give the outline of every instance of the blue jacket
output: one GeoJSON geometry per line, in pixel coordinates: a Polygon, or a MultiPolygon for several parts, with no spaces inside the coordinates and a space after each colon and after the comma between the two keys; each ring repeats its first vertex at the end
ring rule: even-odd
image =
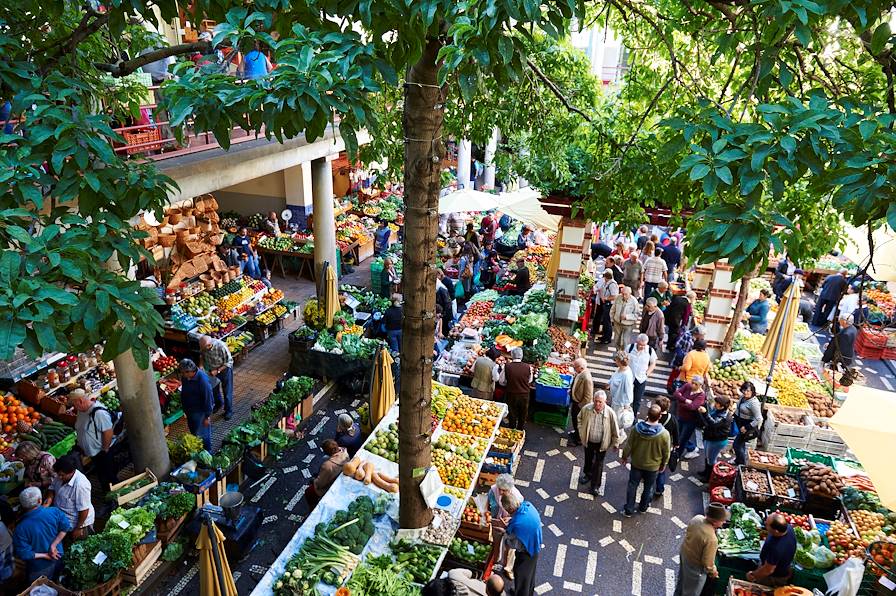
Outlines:
{"type": "MultiPolygon", "coordinates": [[[[16,527],[13,536],[13,543],[16,556],[26,562],[30,568],[33,564],[40,565],[44,563],[48,565],[53,561],[39,560],[35,561],[35,554],[47,553],[51,544],[60,532],[67,532],[71,531],[71,525],[65,513],[56,507],[47,507],[39,506],[25,514],[16,527]]],[[[58,546],[58,550],[61,555],[63,551],[62,542],[58,546]]]]}
{"type": "Polygon", "coordinates": [[[746,311],[750,316],[749,321],[755,323],[764,323],[767,321],[767,317],[769,310],[769,305],[767,300],[755,300],[747,307],[746,311]]]}
{"type": "Polygon", "coordinates": [[[202,370],[198,370],[192,380],[182,376],[181,396],[182,406],[185,413],[204,413],[207,417],[211,416],[214,406],[214,401],[212,388],[210,380],[207,374],[202,370]]]}
{"type": "Polygon", "coordinates": [[[515,536],[523,545],[530,556],[535,556],[540,552],[542,543],[542,525],[539,514],[533,505],[529,501],[524,501],[513,515],[506,529],[507,534],[515,536]]]}

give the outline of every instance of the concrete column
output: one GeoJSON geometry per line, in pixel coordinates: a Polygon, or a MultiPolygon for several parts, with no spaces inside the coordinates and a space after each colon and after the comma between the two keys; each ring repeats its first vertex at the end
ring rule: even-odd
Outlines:
{"type": "Polygon", "coordinates": [[[118,393],[125,422],[130,450],[136,471],[141,471],[148,467],[160,478],[170,470],[170,463],[157,389],[152,368],[141,369],[135,360],[132,351],[129,350],[113,359],[116,374],[118,393]]]}
{"type": "Polygon", "coordinates": [[[310,208],[312,205],[312,185],[311,162],[309,161],[283,170],[286,204],[289,206],[306,207],[310,208]]]}
{"type": "Polygon", "coordinates": [[[491,189],[495,188],[496,178],[496,170],[494,160],[498,142],[499,132],[496,126],[485,148],[485,170],[483,183],[486,188],[491,189]]]}
{"type": "Polygon", "coordinates": [[[333,188],[332,165],[331,156],[313,160],[311,164],[313,204],[314,259],[315,271],[319,272],[321,264],[327,261],[331,264],[338,275],[337,262],[336,257],[337,253],[333,188]]]}
{"type": "Polygon", "coordinates": [[[470,185],[471,166],[472,152],[471,141],[462,138],[458,143],[458,164],[457,169],[458,189],[466,188],[470,185]]]}

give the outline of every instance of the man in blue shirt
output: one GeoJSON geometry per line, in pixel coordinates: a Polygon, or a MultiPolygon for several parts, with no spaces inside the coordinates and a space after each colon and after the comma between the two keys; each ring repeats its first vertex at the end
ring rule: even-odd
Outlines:
{"type": "Polygon", "coordinates": [[[25,562],[28,582],[32,582],[42,576],[46,576],[53,581],[57,580],[62,567],[63,539],[72,528],[66,515],[59,508],[42,506],[40,488],[30,487],[20,493],[19,502],[26,513],[17,525],[13,535],[13,543],[16,556],[25,562]]]}
{"type": "Polygon", "coordinates": [[[391,230],[386,221],[379,221],[379,227],[375,233],[375,254],[378,255],[387,250],[389,245],[389,241],[391,237],[391,230]]]}
{"type": "Polygon", "coordinates": [[[251,241],[248,236],[248,232],[246,227],[240,227],[238,235],[233,238],[232,245],[238,253],[238,262],[242,273],[250,276],[255,279],[261,278],[257,255],[251,245],[251,241]]]}
{"type": "Polygon", "coordinates": [[[677,269],[680,265],[682,256],[680,248],[677,245],[678,240],[674,237],[670,237],[668,244],[664,246],[662,252],[659,256],[667,264],[668,280],[673,283],[677,278],[677,269]]]}
{"type": "Polygon", "coordinates": [[[214,406],[214,400],[211,382],[208,376],[204,371],[200,370],[194,361],[186,358],[181,361],[179,366],[182,378],[181,395],[182,407],[191,433],[202,439],[206,450],[211,452],[211,418],[214,406]]]}
{"type": "Polygon", "coordinates": [[[829,275],[822,284],[820,293],[815,307],[812,321],[812,325],[820,327],[826,324],[831,313],[841,298],[846,288],[848,281],[847,279],[848,271],[844,269],[837,274],[829,275]]]}
{"type": "Polygon", "coordinates": [[[792,575],[792,565],[797,547],[797,543],[794,530],[781,513],[773,513],[767,517],[765,525],[768,532],[767,537],[760,552],[760,566],[747,574],[747,580],[772,587],[780,587],[788,584],[792,575]]]}

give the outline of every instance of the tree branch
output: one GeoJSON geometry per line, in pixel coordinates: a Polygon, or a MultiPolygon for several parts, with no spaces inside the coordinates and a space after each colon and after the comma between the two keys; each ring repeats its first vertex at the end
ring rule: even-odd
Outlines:
{"type": "Polygon", "coordinates": [[[138,68],[151,63],[168,57],[196,52],[209,51],[212,47],[210,42],[206,41],[202,41],[172,46],[168,46],[149,52],[127,61],[120,61],[116,64],[100,63],[95,63],[94,66],[98,69],[108,73],[114,77],[122,77],[135,72],[138,68]]]}
{"type": "Polygon", "coordinates": [[[58,61],[64,55],[72,53],[78,45],[97,31],[107,23],[110,17],[109,12],[99,13],[88,7],[80,22],[67,38],[63,38],[51,46],[44,49],[43,52],[48,54],[48,65],[51,65],[58,61]],[[52,52],[48,51],[54,48],[58,48],[52,52]]]}
{"type": "Polygon", "coordinates": [[[635,130],[623,148],[622,153],[619,158],[620,162],[624,158],[629,148],[634,144],[637,135],[640,131],[649,115],[653,110],[664,92],[675,79],[673,75],[672,77],[668,78],[653,97],[648,107],[642,115],[635,130]]]}
{"type": "Polygon", "coordinates": [[[592,119],[585,112],[571,104],[571,103],[563,94],[557,85],[545,75],[535,63],[528,59],[526,63],[532,71],[551,91],[564,106],[571,112],[578,114],[588,122],[592,122],[592,119]]]}

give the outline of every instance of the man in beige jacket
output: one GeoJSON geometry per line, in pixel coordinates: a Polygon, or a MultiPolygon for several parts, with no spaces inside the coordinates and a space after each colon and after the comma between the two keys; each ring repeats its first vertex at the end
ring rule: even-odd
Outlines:
{"type": "Polygon", "coordinates": [[[578,358],[571,363],[576,374],[570,387],[572,418],[572,429],[569,435],[571,443],[576,446],[581,445],[581,440],[577,425],[580,410],[591,402],[594,391],[594,386],[591,374],[587,367],[587,361],[583,358],[578,358]]]}
{"type": "Polygon", "coordinates": [[[638,317],[639,305],[638,301],[632,294],[632,290],[628,286],[622,285],[620,288],[620,292],[615,299],[610,312],[613,329],[613,339],[614,345],[617,351],[622,351],[630,341],[631,334],[635,327],[639,322],[639,315],[638,317]]]}
{"type": "Polygon", "coordinates": [[[585,447],[585,460],[583,464],[583,473],[579,480],[582,484],[590,482],[590,494],[596,494],[602,482],[604,462],[607,450],[618,447],[620,440],[620,433],[618,421],[615,413],[612,408],[606,407],[607,396],[604,390],[598,390],[593,396],[591,403],[583,407],[577,417],[578,430],[585,447]]]}

